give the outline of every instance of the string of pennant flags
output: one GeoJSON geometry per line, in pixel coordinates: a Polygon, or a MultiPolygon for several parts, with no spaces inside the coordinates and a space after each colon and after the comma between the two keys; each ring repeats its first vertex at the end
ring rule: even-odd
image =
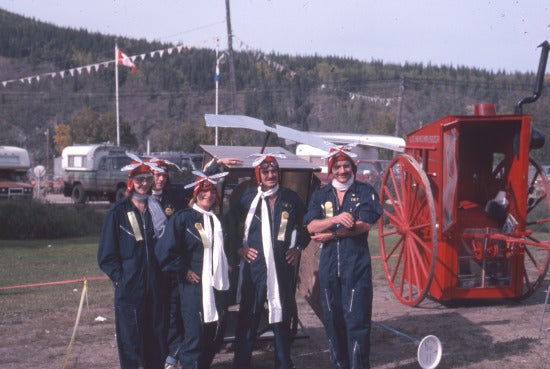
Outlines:
{"type": "MultiPolygon", "coordinates": [[[[179,46],[170,47],[163,49],[156,50],[145,53],[128,56],[118,49],[117,54],[117,60],[114,59],[68,69],[12,79],[1,81],[0,84],[3,88],[11,84],[17,83],[24,84],[30,84],[34,82],[39,82],[47,78],[54,78],[59,77],[63,79],[67,76],[81,75],[84,73],[90,74],[94,72],[98,72],[101,68],[106,69],[117,61],[119,65],[124,65],[130,67],[134,73],[138,72],[134,64],[136,60],[144,61],[147,57],[154,58],[157,56],[161,58],[166,55],[172,55],[174,52],[181,53],[183,49],[188,50],[190,46],[178,45],[179,46]]],[[[279,73],[285,72],[290,78],[294,78],[297,73],[281,64],[272,60],[262,52],[253,49],[238,37],[233,37],[238,38],[241,47],[252,53],[257,60],[263,60],[269,66],[279,73]]]]}
{"type": "Polygon", "coordinates": [[[54,78],[58,77],[63,78],[70,75],[71,77],[76,74],[80,75],[86,72],[90,74],[93,72],[98,72],[101,68],[105,69],[116,62],[120,65],[124,65],[130,67],[134,73],[137,71],[133,62],[137,60],[145,60],[147,57],[154,58],[158,55],[161,59],[164,55],[170,55],[175,52],[180,53],[185,49],[188,50],[189,46],[180,45],[172,47],[151,51],[151,52],[128,56],[118,49],[117,60],[110,60],[92,64],[81,66],[59,71],[51,72],[13,79],[0,82],[1,86],[5,87],[13,83],[26,83],[30,84],[34,82],[38,82],[46,78],[54,78]]]}
{"type": "MultiPolygon", "coordinates": [[[[180,53],[184,50],[189,50],[190,46],[179,45],[177,46],[155,50],[145,53],[128,56],[117,47],[117,59],[100,62],[59,71],[51,72],[13,79],[0,82],[1,87],[5,87],[13,83],[30,84],[34,82],[39,82],[44,79],[60,77],[62,79],[69,75],[72,77],[77,74],[98,72],[101,68],[106,69],[112,64],[116,63],[129,67],[137,75],[137,69],[134,63],[137,59],[142,61],[149,57],[153,60],[157,55],[160,59],[166,55],[171,55],[175,52],[180,53]]],[[[274,70],[280,73],[286,73],[291,80],[296,76],[297,72],[269,58],[265,53],[253,48],[247,44],[241,39],[234,35],[239,42],[240,48],[245,50],[251,53],[257,61],[263,61],[274,70]]],[[[350,100],[359,99],[388,106],[392,103],[395,98],[386,98],[375,96],[367,96],[355,93],[349,92],[349,96],[350,100]]],[[[217,69],[215,78],[219,78],[219,72],[217,69]]]]}
{"type": "Polygon", "coordinates": [[[245,49],[249,52],[251,52],[258,61],[263,60],[265,63],[276,71],[281,73],[285,72],[291,79],[294,78],[297,73],[296,72],[273,60],[266,56],[266,54],[258,50],[253,49],[242,40],[238,37],[234,35],[234,38],[238,39],[240,47],[245,49]]]}

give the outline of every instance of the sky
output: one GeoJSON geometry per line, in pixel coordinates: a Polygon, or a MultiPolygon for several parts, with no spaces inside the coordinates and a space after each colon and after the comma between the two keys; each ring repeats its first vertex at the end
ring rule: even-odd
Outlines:
{"type": "MultiPolygon", "coordinates": [[[[351,57],[364,61],[374,60],[397,64],[412,63],[474,67],[492,71],[521,72],[537,72],[540,55],[539,45],[545,40],[550,41],[550,0],[292,0],[231,0],[230,7],[235,50],[257,50],[294,55],[310,55],[351,57]]],[[[0,8],[19,14],[57,25],[107,34],[167,42],[179,45],[227,49],[226,0],[0,0],[0,8]]],[[[134,50],[135,54],[153,50],[134,50]]]]}

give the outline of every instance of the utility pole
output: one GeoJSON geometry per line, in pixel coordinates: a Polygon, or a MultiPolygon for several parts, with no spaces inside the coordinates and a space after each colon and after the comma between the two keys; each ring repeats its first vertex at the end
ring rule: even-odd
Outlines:
{"type": "Polygon", "coordinates": [[[398,103],[397,110],[395,128],[395,136],[398,137],[400,136],[400,128],[402,119],[403,101],[403,96],[405,87],[404,84],[404,76],[401,76],[400,81],[398,96],[397,105],[398,103]]]}
{"type": "Polygon", "coordinates": [[[45,149],[46,153],[46,167],[45,174],[47,178],[49,171],[50,173],[49,164],[50,160],[49,155],[50,157],[49,150],[49,129],[48,127],[44,133],[45,135],[46,145],[45,149]]]}
{"type": "MultiPolygon", "coordinates": [[[[231,87],[232,109],[232,114],[236,114],[236,83],[234,63],[233,48],[232,43],[233,37],[231,25],[230,8],[230,0],[225,0],[226,8],[226,19],[228,38],[228,55],[229,63],[230,83],[231,87]]],[[[240,136],[239,131],[240,130],[236,129],[236,144],[239,145],[240,143],[240,136]]]]}

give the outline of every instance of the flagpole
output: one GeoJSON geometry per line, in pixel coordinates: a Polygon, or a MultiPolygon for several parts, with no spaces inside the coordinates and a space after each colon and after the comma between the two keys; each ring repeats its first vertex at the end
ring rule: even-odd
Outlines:
{"type": "MultiPolygon", "coordinates": [[[[219,60],[218,56],[219,50],[219,45],[217,42],[216,49],[216,59],[215,80],[215,114],[218,115],[218,97],[219,77],[219,60]]],[[[216,125],[215,130],[215,146],[218,146],[218,128],[216,125]]]]}
{"type": "Polygon", "coordinates": [[[118,75],[118,47],[116,41],[115,42],[115,91],[116,113],[116,127],[117,143],[117,147],[120,146],[120,141],[119,120],[119,95],[118,90],[119,86],[118,75]]]}

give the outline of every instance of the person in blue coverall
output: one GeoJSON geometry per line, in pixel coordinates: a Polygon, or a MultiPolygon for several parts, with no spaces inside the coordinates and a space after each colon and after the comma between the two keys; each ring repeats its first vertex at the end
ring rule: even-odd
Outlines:
{"type": "MultiPolygon", "coordinates": [[[[167,218],[179,210],[187,208],[188,203],[194,193],[192,188],[186,189],[183,185],[170,183],[169,168],[171,166],[179,170],[181,170],[177,165],[167,160],[156,158],[150,158],[148,162],[153,163],[163,171],[154,171],[154,179],[152,189],[152,196],[159,201],[167,218]]],[[[176,369],[177,365],[179,350],[182,344],[184,329],[180,308],[179,284],[176,272],[166,272],[164,276],[169,289],[168,302],[169,310],[167,318],[167,351],[165,369],[176,369]]],[[[212,174],[219,173],[224,166],[238,166],[242,164],[242,160],[235,158],[221,158],[219,159],[214,159],[205,165],[205,174],[212,174]]]]}
{"type": "Polygon", "coordinates": [[[142,163],[138,157],[132,156],[135,161],[121,170],[130,170],[127,186],[128,196],[114,204],[110,209],[105,219],[100,236],[97,258],[99,266],[109,277],[115,288],[114,299],[116,336],[121,369],[156,369],[163,368],[165,356],[165,290],[160,269],[154,252],[156,240],[163,234],[166,218],[158,202],[149,195],[153,179],[153,169],[162,170],[149,163],[142,163]]]}
{"type": "Polygon", "coordinates": [[[268,319],[274,334],[274,367],[278,369],[292,369],[290,349],[292,340],[291,329],[291,320],[296,317],[295,276],[300,250],[307,246],[309,238],[302,221],[306,206],[296,192],[279,186],[279,167],[275,156],[284,157],[277,154],[260,155],[254,162],[255,174],[259,187],[247,188],[238,201],[233,204],[226,216],[231,247],[236,249],[241,259],[237,295],[240,302],[236,332],[234,369],[247,369],[251,367],[251,356],[261,316],[264,312],[264,304],[267,299],[268,311],[268,319]],[[244,238],[239,236],[238,230],[244,220],[244,238]]]}
{"type": "Polygon", "coordinates": [[[373,186],[354,180],[357,169],[350,152],[345,148],[337,148],[331,150],[328,160],[328,169],[333,177],[332,182],[316,190],[312,196],[304,220],[312,239],[322,243],[318,276],[319,281],[324,324],[329,343],[329,350],[335,369],[360,369],[369,368],[371,316],[372,312],[372,283],[371,260],[367,240],[369,230],[383,212],[378,196],[373,186]]]}
{"type": "Polygon", "coordinates": [[[213,359],[223,342],[227,307],[227,291],[229,287],[228,264],[224,249],[224,236],[221,223],[213,212],[215,205],[219,202],[215,184],[217,180],[228,173],[226,172],[211,177],[203,176],[198,178],[196,182],[191,184],[194,188],[190,208],[176,212],[170,219],[164,235],[159,241],[155,251],[162,270],[174,272],[178,274],[181,315],[185,329],[182,343],[178,356],[183,368],[209,369],[213,359]]]}

